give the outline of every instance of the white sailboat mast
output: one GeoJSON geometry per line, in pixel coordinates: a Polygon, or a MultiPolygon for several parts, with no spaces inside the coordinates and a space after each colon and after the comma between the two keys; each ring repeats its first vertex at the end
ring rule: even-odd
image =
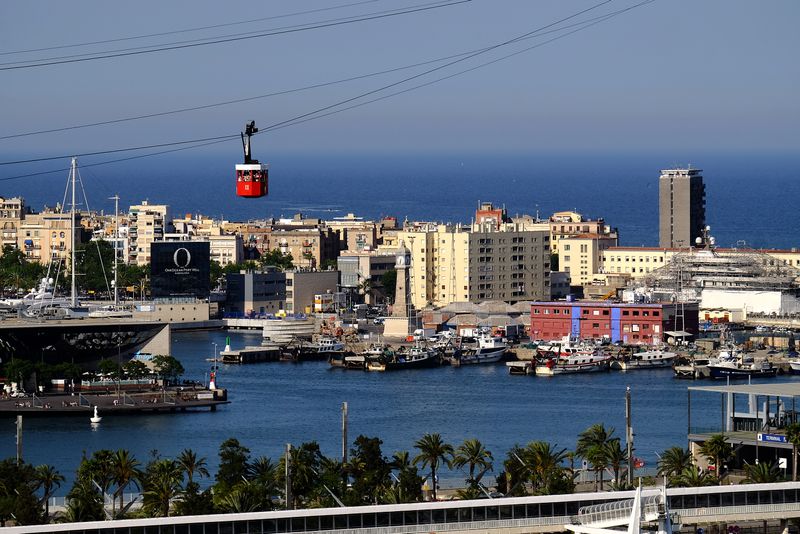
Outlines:
{"type": "Polygon", "coordinates": [[[75,222],[76,185],[77,163],[77,158],[73,156],[71,166],[71,203],[70,217],[71,239],[71,306],[76,308],[77,304],[76,275],[76,240],[75,235],[76,231],[75,222]]]}
{"type": "Polygon", "coordinates": [[[114,197],[109,197],[115,201],[115,219],[114,260],[114,307],[117,308],[118,304],[118,257],[119,235],[118,212],[118,203],[120,198],[118,194],[117,193],[114,197]]]}

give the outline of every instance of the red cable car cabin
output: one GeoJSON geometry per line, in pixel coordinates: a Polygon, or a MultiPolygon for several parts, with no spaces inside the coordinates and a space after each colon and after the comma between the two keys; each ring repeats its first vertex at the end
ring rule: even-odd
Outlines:
{"type": "Polygon", "coordinates": [[[257,198],[262,197],[268,194],[268,164],[260,164],[258,160],[252,159],[250,147],[250,139],[258,130],[255,126],[255,121],[252,121],[246,125],[245,132],[241,133],[244,152],[244,163],[235,166],[237,180],[236,191],[238,196],[248,198],[257,198]]]}
{"type": "Polygon", "coordinates": [[[268,164],[251,163],[249,164],[238,164],[235,166],[237,179],[236,190],[237,195],[241,197],[254,198],[262,197],[268,194],[268,164]]]}

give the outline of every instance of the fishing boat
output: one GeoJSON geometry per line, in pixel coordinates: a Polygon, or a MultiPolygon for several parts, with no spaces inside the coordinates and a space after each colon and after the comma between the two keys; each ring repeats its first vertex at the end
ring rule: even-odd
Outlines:
{"type": "Polygon", "coordinates": [[[729,378],[733,379],[756,378],[766,378],[775,377],[777,373],[777,369],[769,361],[765,360],[756,362],[752,356],[748,356],[735,348],[720,350],[717,358],[709,362],[708,369],[711,378],[729,378]]]}
{"type": "Polygon", "coordinates": [[[675,352],[668,351],[661,348],[654,349],[625,355],[613,360],[610,365],[611,369],[616,369],[624,371],[638,369],[670,367],[677,356],[675,352]]]}
{"type": "Polygon", "coordinates": [[[379,371],[377,372],[407,369],[414,369],[435,367],[439,365],[439,354],[437,350],[418,343],[413,346],[408,348],[402,348],[396,351],[387,351],[380,356],[367,359],[367,371],[379,371]]]}
{"type": "Polygon", "coordinates": [[[474,347],[464,347],[454,355],[458,365],[495,363],[501,360],[508,350],[507,344],[503,342],[501,338],[491,336],[490,332],[481,332],[474,347]]]}
{"type": "Polygon", "coordinates": [[[314,353],[327,355],[333,353],[343,353],[345,350],[345,345],[338,338],[327,336],[322,336],[316,341],[306,346],[307,350],[314,353]]]}
{"type": "Polygon", "coordinates": [[[608,370],[611,357],[599,351],[589,354],[582,353],[576,354],[571,354],[567,356],[554,356],[541,358],[537,359],[534,369],[536,376],[552,376],[564,374],[570,374],[596,372],[608,370]]]}
{"type": "Polygon", "coordinates": [[[694,357],[690,360],[673,366],[674,377],[681,379],[702,379],[710,376],[710,372],[708,368],[710,361],[708,358],[702,357],[694,357]]]}

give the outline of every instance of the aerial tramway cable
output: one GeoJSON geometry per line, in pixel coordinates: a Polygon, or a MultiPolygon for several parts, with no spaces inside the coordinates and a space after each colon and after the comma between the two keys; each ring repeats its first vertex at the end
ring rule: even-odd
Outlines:
{"type": "MultiPolygon", "coordinates": [[[[655,0],[644,0],[631,6],[571,25],[571,27],[579,26],[564,34],[527,48],[425,83],[337,110],[331,109],[386,89],[437,71],[490,50],[515,43],[534,34],[608,3],[613,0],[605,0],[597,4],[574,14],[517,37],[478,51],[466,57],[429,70],[382,87],[316,110],[261,128],[262,132],[275,130],[331,115],[417,89],[482,67],[539,47],[610,19],[621,14],[647,4],[655,2],[655,0]],[[321,114],[324,110],[328,113],[321,114]]],[[[87,167],[103,165],[197,148],[220,143],[239,136],[239,133],[230,135],[136,147],[99,151],[80,155],[96,155],[180,145],[190,145],[172,149],[83,165],[87,167]]],[[[64,168],[1,178],[0,182],[65,171],[64,168]]],[[[8,165],[62,159],[70,156],[54,156],[50,157],[6,162],[0,162],[0,165],[8,165]]]]}

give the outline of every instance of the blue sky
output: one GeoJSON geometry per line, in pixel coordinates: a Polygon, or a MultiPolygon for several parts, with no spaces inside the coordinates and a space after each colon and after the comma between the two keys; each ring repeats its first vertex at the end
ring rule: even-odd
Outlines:
{"type": "MultiPolygon", "coordinates": [[[[537,49],[434,85],[343,113],[259,136],[256,146],[279,152],[488,150],[547,151],[723,150],[796,151],[800,145],[800,72],[796,56],[800,46],[800,4],[795,0],[752,2],[725,0],[660,0],[537,49]]],[[[0,135],[154,112],[289,89],[414,63],[495,44],[588,7],[597,2],[544,0],[475,0],[461,5],[386,19],[193,49],[23,70],[0,71],[0,135]]],[[[108,39],[272,16],[348,3],[344,0],[319,1],[217,2],[208,1],[40,2],[6,0],[0,4],[0,50],[5,51],[108,39]]],[[[262,125],[280,121],[393,82],[419,69],[215,109],[117,125],[0,141],[4,161],[20,154],[53,155],[237,133],[246,119],[254,119],[262,125]]],[[[425,0],[380,0],[343,9],[144,41],[152,43],[313,22],[419,4],[425,0]]],[[[636,2],[615,0],[585,16],[589,18],[636,2]]],[[[100,45],[89,50],[102,50],[144,43],[138,41],[100,45]]],[[[0,55],[0,62],[38,57],[31,55],[0,55]]],[[[38,53],[45,56],[74,52],[69,49],[38,53]]],[[[534,40],[502,52],[510,52],[538,42],[534,40]]]]}

